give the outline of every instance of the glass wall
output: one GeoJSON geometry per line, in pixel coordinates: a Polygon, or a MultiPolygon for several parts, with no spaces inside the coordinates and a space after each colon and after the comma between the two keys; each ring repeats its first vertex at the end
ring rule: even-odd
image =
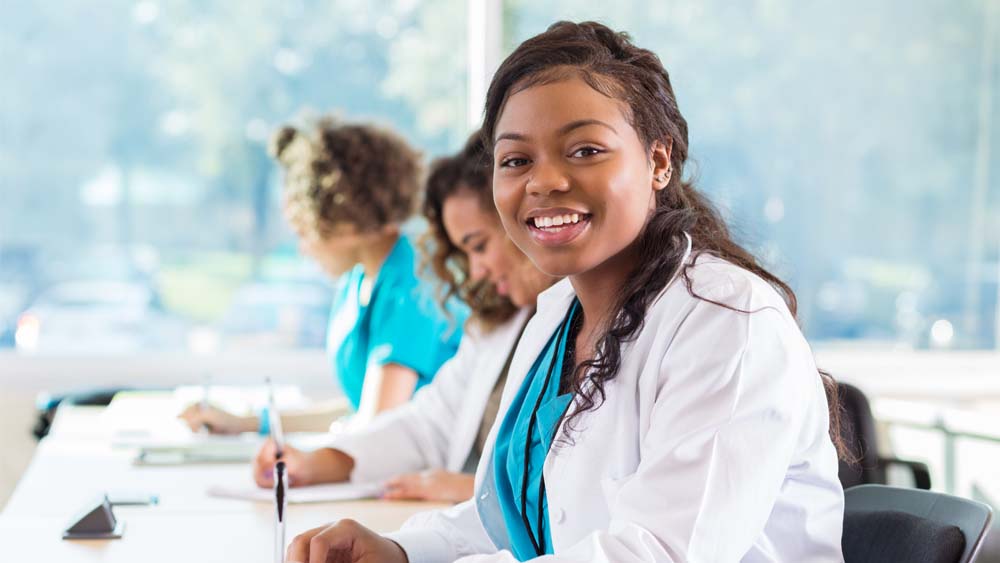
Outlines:
{"type": "Polygon", "coordinates": [[[595,20],[631,33],[637,43],[656,52],[667,67],[690,131],[697,183],[727,212],[745,242],[791,283],[800,301],[800,317],[811,341],[847,340],[895,347],[992,348],[996,346],[1000,216],[1000,9],[987,0],[960,3],[891,1],[874,3],[855,0],[831,3],[772,0],[745,2],[714,0],[611,3],[597,0],[505,1],[505,53],[558,19],[595,20]]]}
{"type": "MultiPolygon", "coordinates": [[[[100,4],[69,0],[6,5],[0,35],[0,305],[0,347],[35,352],[126,352],[151,349],[211,350],[252,345],[273,349],[323,345],[330,283],[300,255],[280,215],[278,171],[265,153],[268,134],[279,124],[331,111],[348,120],[374,120],[394,127],[430,156],[457,149],[467,133],[467,11],[463,0],[326,1],[116,0],[100,4]]],[[[732,3],[719,0],[640,2],[506,0],[503,4],[503,53],[558,19],[595,19],[631,33],[639,44],[657,52],[669,70],[690,129],[697,184],[717,201],[747,244],[798,291],[802,324],[813,343],[915,348],[997,348],[1000,199],[1000,9],[987,0],[962,3],[847,0],[831,5],[780,0],[732,3]]]]}
{"type": "Polygon", "coordinates": [[[280,215],[278,171],[265,152],[269,133],[281,123],[331,112],[347,120],[373,120],[394,127],[430,156],[457,147],[466,135],[465,9],[462,1],[287,1],[157,0],[93,2],[68,0],[57,3],[17,3],[4,6],[0,36],[0,192],[0,346],[41,353],[116,353],[153,349],[209,351],[229,346],[299,347],[323,345],[330,285],[317,268],[298,257],[295,241],[280,215]]]}

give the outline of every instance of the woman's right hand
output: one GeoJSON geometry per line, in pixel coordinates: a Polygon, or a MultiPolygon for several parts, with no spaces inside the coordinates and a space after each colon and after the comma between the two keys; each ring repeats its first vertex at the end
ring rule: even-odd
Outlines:
{"type": "MultiPolygon", "coordinates": [[[[342,452],[329,448],[323,448],[313,451],[302,451],[286,444],[281,459],[285,464],[288,477],[288,484],[293,487],[344,481],[348,479],[354,464],[353,458],[342,452]]],[[[259,487],[268,488],[273,486],[273,470],[277,461],[275,443],[269,438],[261,447],[253,462],[253,477],[259,487]]]]}
{"type": "Polygon", "coordinates": [[[408,563],[408,556],[399,544],[374,532],[353,520],[343,519],[333,524],[312,529],[295,537],[287,550],[286,563],[321,563],[334,562],[341,563],[408,563]]]}
{"type": "Polygon", "coordinates": [[[214,434],[237,434],[243,432],[253,432],[257,430],[259,425],[258,418],[254,416],[240,417],[212,406],[203,406],[198,402],[187,407],[178,417],[184,420],[195,433],[204,427],[214,434]]]}

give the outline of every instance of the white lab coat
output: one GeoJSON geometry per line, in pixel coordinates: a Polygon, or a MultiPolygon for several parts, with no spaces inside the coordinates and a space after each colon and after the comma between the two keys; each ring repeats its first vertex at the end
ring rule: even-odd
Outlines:
{"type": "Polygon", "coordinates": [[[440,367],[432,382],[418,391],[411,401],[376,417],[366,426],[332,437],[328,445],[352,455],[355,462],[351,477],[353,482],[378,482],[403,473],[435,468],[456,472],[461,471],[471,451],[480,428],[486,404],[500,374],[532,310],[523,308],[511,319],[487,332],[471,323],[467,326],[456,355],[440,367]]]}
{"type": "MultiPolygon", "coordinates": [[[[735,312],[691,296],[681,279],[674,280],[649,308],[644,325],[634,341],[623,344],[621,368],[616,378],[605,386],[607,401],[575,422],[574,445],[553,447],[543,465],[554,554],[536,560],[558,562],[840,562],[843,504],[836,453],[828,434],[827,400],[809,347],[780,296],[761,278],[720,259],[703,255],[689,271],[696,294],[754,313],[735,312]]],[[[477,472],[475,498],[450,509],[419,514],[390,536],[407,550],[410,562],[506,563],[513,561],[495,492],[492,451],[498,424],[494,424],[477,472]]],[[[532,363],[563,318],[575,294],[566,279],[539,296],[537,315],[529,322],[512,361],[497,421],[501,421],[532,363]]]]}

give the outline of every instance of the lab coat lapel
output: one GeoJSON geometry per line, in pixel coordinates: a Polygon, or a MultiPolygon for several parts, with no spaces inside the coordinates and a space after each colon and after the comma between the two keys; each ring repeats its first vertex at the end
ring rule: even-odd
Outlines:
{"type": "Polygon", "coordinates": [[[484,451],[478,468],[476,480],[477,486],[482,482],[485,466],[491,464],[497,431],[500,423],[506,415],[511,402],[523,383],[528,371],[562,320],[575,294],[568,280],[564,279],[539,295],[537,312],[528,323],[522,335],[511,363],[496,420],[493,425],[484,447],[484,451]]]}
{"type": "Polygon", "coordinates": [[[471,374],[469,380],[472,387],[468,394],[468,399],[463,404],[457,423],[456,431],[460,433],[452,442],[449,454],[449,467],[454,471],[461,471],[472,448],[472,444],[478,434],[485,408],[491,394],[510,353],[517,344],[516,340],[530,313],[530,309],[525,308],[518,311],[513,318],[484,336],[479,351],[488,356],[481,365],[481,373],[471,374]]]}
{"type": "MultiPolygon", "coordinates": [[[[490,430],[476,474],[476,509],[487,533],[498,549],[510,549],[509,538],[504,534],[495,534],[504,528],[504,521],[498,502],[494,483],[493,458],[496,436],[500,423],[506,415],[512,401],[523,383],[527,373],[562,320],[575,294],[568,280],[564,279],[539,296],[537,312],[528,323],[522,335],[511,363],[496,420],[490,430]]],[[[549,466],[551,454],[546,460],[543,470],[549,466]]]]}

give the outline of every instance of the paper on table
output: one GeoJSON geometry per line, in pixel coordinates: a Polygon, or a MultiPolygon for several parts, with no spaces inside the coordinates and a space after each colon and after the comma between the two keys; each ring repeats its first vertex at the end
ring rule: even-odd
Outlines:
{"type": "MultiPolygon", "coordinates": [[[[215,463],[245,463],[251,461],[259,450],[263,438],[256,434],[246,433],[238,435],[206,435],[194,433],[185,428],[184,435],[173,438],[162,437],[155,439],[138,437],[129,439],[122,437],[113,442],[113,447],[138,449],[133,462],[138,465],[177,465],[215,463]]],[[[286,441],[301,450],[311,450],[322,447],[329,442],[329,435],[324,432],[301,432],[286,435],[286,441]]]]}
{"type": "MultiPolygon", "coordinates": [[[[291,488],[287,491],[288,502],[294,504],[340,501],[376,498],[383,492],[383,486],[379,483],[356,484],[352,483],[338,483],[291,488]]],[[[274,492],[270,489],[266,489],[253,486],[241,486],[215,485],[209,488],[207,492],[210,496],[264,502],[274,502],[274,492]]]]}
{"type": "MultiPolygon", "coordinates": [[[[225,443],[241,439],[251,441],[257,439],[256,434],[240,438],[229,436],[205,436],[191,432],[186,423],[177,417],[187,406],[199,402],[205,390],[199,386],[177,388],[174,392],[122,392],[117,394],[101,415],[102,427],[111,433],[112,448],[140,448],[144,447],[175,448],[198,446],[214,440],[225,443]]],[[[221,386],[212,386],[210,393],[210,402],[215,406],[236,414],[252,412],[266,402],[267,388],[263,387],[242,388],[221,386]]],[[[305,401],[299,389],[293,386],[277,386],[274,391],[276,402],[280,408],[293,409],[304,405],[305,401]]],[[[251,456],[257,446],[251,446],[251,456]]]]}

